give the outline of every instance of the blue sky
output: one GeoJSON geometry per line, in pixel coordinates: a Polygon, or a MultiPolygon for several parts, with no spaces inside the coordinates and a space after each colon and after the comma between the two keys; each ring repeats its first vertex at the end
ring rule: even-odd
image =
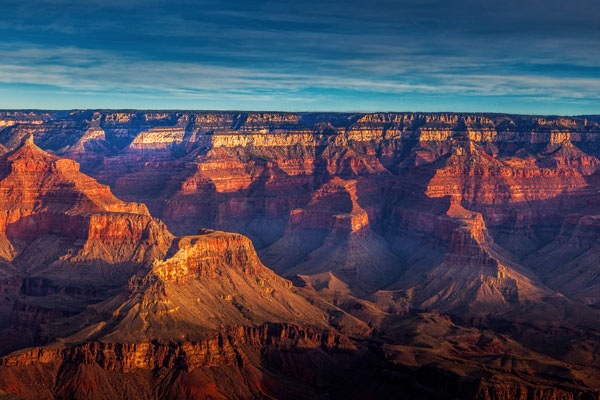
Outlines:
{"type": "Polygon", "coordinates": [[[270,1],[53,0],[0,0],[0,108],[34,108],[57,109],[86,108],[205,109],[315,111],[481,111],[546,114],[600,114],[600,2],[596,0],[472,0],[270,1]]]}

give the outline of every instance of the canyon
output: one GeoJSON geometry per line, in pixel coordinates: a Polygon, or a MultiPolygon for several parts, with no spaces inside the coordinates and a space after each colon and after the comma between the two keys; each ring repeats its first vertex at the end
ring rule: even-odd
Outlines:
{"type": "Polygon", "coordinates": [[[597,261],[600,236],[600,116],[562,117],[464,113],[313,113],[186,111],[75,110],[71,111],[0,111],[0,395],[28,398],[331,398],[600,399],[600,268],[597,261]]]}

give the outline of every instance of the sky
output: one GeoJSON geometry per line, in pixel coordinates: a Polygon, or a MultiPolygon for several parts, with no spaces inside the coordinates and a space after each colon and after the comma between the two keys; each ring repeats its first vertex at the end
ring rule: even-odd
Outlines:
{"type": "Polygon", "coordinates": [[[205,0],[191,1],[169,0],[0,0],[0,108],[74,109],[89,108],[320,111],[458,111],[572,115],[600,114],[600,0],[349,0],[345,1],[205,0]]]}

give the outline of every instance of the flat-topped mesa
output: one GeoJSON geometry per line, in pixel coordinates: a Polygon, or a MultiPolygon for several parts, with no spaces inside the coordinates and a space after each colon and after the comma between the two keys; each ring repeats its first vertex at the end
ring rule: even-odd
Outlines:
{"type": "Polygon", "coordinates": [[[202,230],[198,235],[176,238],[163,260],[157,260],[153,263],[152,272],[163,281],[181,281],[187,279],[202,277],[218,277],[224,268],[233,268],[244,274],[256,274],[267,269],[261,264],[250,240],[245,236],[238,234],[206,230],[202,230]]]}
{"type": "Polygon", "coordinates": [[[260,262],[249,239],[241,235],[204,229],[197,235],[176,238],[165,256],[156,258],[149,269],[138,269],[121,292],[91,307],[73,323],[80,329],[65,342],[78,342],[100,337],[105,341],[135,343],[145,340],[197,340],[209,332],[231,326],[254,326],[270,322],[282,322],[323,327],[327,327],[327,317],[322,311],[297,294],[290,281],[280,277],[260,262]],[[109,315],[109,322],[102,318],[98,315],[109,315]]]}

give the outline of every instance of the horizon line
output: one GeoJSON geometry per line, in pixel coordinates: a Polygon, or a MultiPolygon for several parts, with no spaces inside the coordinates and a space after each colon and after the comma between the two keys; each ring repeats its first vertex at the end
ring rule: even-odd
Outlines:
{"type": "Polygon", "coordinates": [[[387,110],[373,111],[316,111],[312,110],[296,111],[285,110],[235,109],[205,109],[183,108],[101,108],[60,108],[56,109],[48,108],[0,108],[0,113],[5,112],[65,112],[84,111],[139,112],[193,112],[214,113],[218,112],[231,113],[269,113],[292,114],[376,114],[380,113],[389,114],[477,114],[517,116],[533,116],[556,117],[573,117],[577,118],[588,117],[600,117],[600,112],[596,114],[535,114],[489,111],[394,111],[387,110]]]}

